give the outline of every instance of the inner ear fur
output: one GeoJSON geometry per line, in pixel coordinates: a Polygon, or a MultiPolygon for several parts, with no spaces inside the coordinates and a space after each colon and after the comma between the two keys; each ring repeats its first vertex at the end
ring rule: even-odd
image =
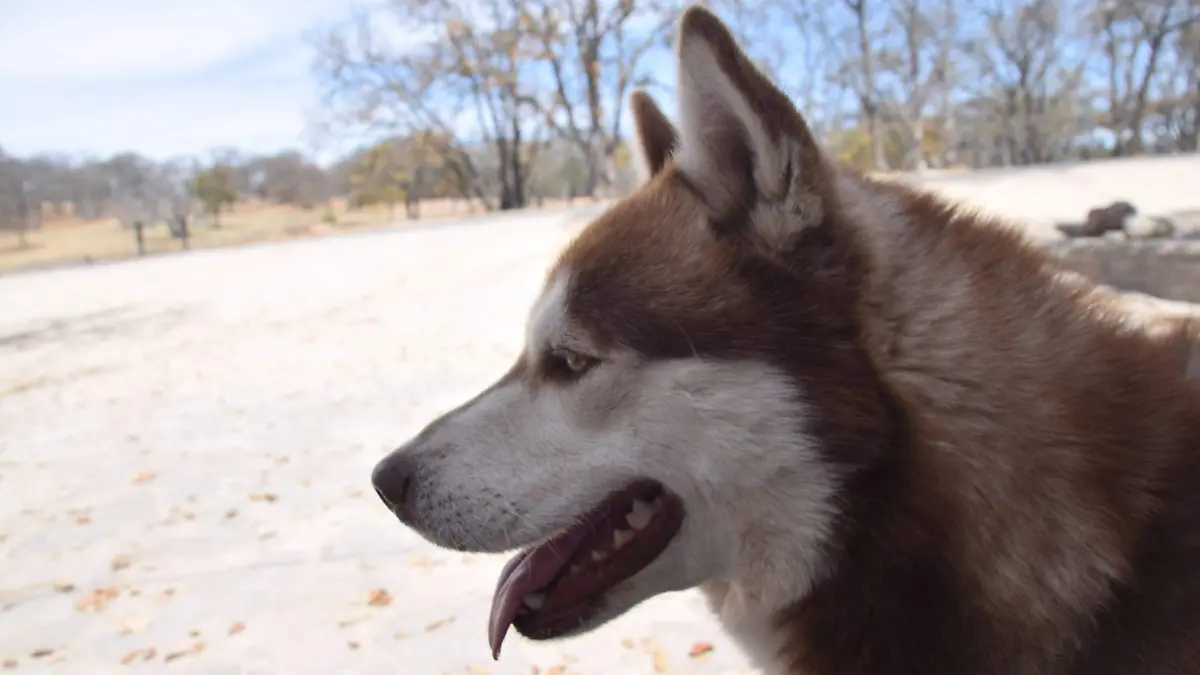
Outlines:
{"type": "Polygon", "coordinates": [[[819,213],[821,208],[811,209],[826,187],[826,170],[818,144],[788,97],[754,66],[718,16],[699,6],[689,7],[682,16],[676,42],[677,87],[679,128],[675,164],[718,218],[738,217],[764,201],[790,209],[789,201],[803,199],[807,212],[819,213]]]}

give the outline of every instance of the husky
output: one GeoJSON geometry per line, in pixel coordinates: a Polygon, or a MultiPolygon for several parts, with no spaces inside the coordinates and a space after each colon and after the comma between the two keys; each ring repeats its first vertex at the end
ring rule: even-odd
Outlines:
{"type": "Polygon", "coordinates": [[[1151,330],[1135,323],[1089,281],[1068,274],[1008,224],[897,182],[871,177],[841,164],[822,149],[789,98],[756,69],[716,14],[691,6],[680,17],[675,41],[677,112],[673,123],[643,91],[630,98],[646,177],[638,189],[587,224],[557,258],[529,315],[525,345],[508,372],[468,402],[440,417],[375,465],[372,484],[395,517],[435,545],[464,552],[517,552],[497,583],[488,633],[495,656],[509,628],[534,641],[591,632],[659,594],[698,588],[729,633],[764,672],[811,675],[910,675],[1200,673],[1200,387],[1196,380],[1196,335],[1180,322],[1151,330]]]}

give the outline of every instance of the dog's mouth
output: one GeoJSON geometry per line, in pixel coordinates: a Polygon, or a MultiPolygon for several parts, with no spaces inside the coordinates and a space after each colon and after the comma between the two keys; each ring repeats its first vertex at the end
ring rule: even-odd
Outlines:
{"type": "Polygon", "coordinates": [[[645,568],[661,554],[680,529],[684,515],[682,503],[655,481],[638,482],[611,495],[592,511],[581,517],[578,524],[539,545],[520,553],[507,563],[500,575],[493,601],[489,623],[489,642],[496,659],[509,626],[515,626],[522,635],[534,639],[549,639],[563,635],[580,627],[601,607],[605,594],[615,586],[645,568]]]}

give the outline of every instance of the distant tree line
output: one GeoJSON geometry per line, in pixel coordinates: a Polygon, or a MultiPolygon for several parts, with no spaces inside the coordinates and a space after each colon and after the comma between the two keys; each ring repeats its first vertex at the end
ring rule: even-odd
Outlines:
{"type": "MultiPolygon", "coordinates": [[[[205,213],[214,226],[235,202],[251,198],[311,210],[343,197],[352,208],[379,204],[417,218],[424,199],[460,199],[487,210],[517,208],[548,198],[605,197],[632,187],[625,102],[635,86],[667,95],[671,30],[686,0],[396,0],[358,11],[317,35],[314,50],[323,126],[340,134],[375,139],[327,167],[296,151],[256,157],[225,149],[203,157],[157,162],[129,153],[101,159],[50,156],[16,158],[0,151],[0,226],[22,232],[48,216],[117,217],[130,222],[187,213],[205,213]]],[[[793,97],[832,152],[863,168],[877,170],[1030,165],[1091,158],[1198,151],[1200,140],[1200,0],[713,0],[708,3],[730,23],[752,55],[793,97]]]]}

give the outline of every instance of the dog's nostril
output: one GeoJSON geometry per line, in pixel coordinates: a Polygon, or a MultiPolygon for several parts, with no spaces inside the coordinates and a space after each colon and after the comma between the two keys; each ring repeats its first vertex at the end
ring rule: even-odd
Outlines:
{"type": "Polygon", "coordinates": [[[391,510],[395,510],[395,505],[391,502],[387,496],[383,491],[376,487],[375,490],[376,493],[386,506],[391,510]]]}
{"type": "Polygon", "coordinates": [[[391,455],[379,462],[372,472],[372,484],[377,494],[390,511],[399,516],[404,507],[407,495],[412,482],[413,470],[413,462],[402,456],[391,455]]]}

